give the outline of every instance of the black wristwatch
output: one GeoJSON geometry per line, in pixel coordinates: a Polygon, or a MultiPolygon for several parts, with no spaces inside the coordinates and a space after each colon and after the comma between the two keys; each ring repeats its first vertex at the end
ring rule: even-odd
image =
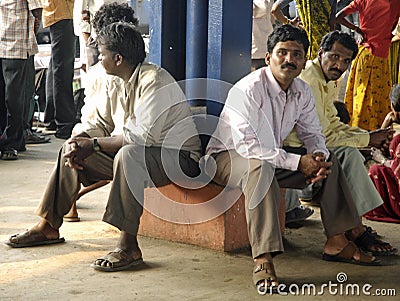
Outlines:
{"type": "Polygon", "coordinates": [[[101,151],[101,148],[98,142],[98,140],[95,136],[95,138],[93,138],[93,149],[96,153],[97,152],[101,151]]]}

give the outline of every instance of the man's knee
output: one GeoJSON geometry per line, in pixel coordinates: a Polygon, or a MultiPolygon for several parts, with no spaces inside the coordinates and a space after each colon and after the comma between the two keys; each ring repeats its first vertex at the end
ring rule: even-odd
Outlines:
{"type": "Polygon", "coordinates": [[[363,156],[358,149],[351,147],[347,147],[345,151],[346,156],[353,162],[358,162],[361,164],[365,163],[364,162],[364,158],[363,156]]]}
{"type": "Polygon", "coordinates": [[[122,146],[117,153],[114,158],[114,162],[123,162],[120,160],[125,160],[129,159],[131,161],[139,160],[144,161],[145,147],[140,145],[127,144],[127,145],[122,146]]]}

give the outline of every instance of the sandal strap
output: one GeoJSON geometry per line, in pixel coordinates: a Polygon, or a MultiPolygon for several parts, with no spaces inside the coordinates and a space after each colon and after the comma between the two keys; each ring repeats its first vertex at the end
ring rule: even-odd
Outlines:
{"type": "Polygon", "coordinates": [[[370,263],[375,261],[373,259],[372,261],[371,255],[369,255],[360,249],[359,251],[360,253],[360,257],[359,262],[364,263],[370,263]]]}
{"type": "Polygon", "coordinates": [[[337,255],[339,256],[346,259],[351,260],[351,259],[356,260],[354,257],[354,256],[357,251],[358,250],[360,254],[360,259],[358,260],[357,261],[361,263],[366,263],[370,264],[370,263],[374,262],[374,261],[371,256],[367,254],[357,247],[355,243],[351,241],[349,241],[345,248],[337,255]]]}
{"type": "Polygon", "coordinates": [[[130,258],[130,257],[127,252],[119,248],[116,248],[114,251],[110,252],[106,255],[102,257],[97,259],[97,260],[101,260],[109,262],[112,264],[119,262],[122,260],[129,260],[130,258]]]}
{"type": "Polygon", "coordinates": [[[253,273],[253,281],[254,285],[256,285],[262,280],[267,280],[273,282],[277,282],[277,278],[273,263],[272,261],[265,261],[255,267],[253,273]]]}
{"type": "Polygon", "coordinates": [[[357,247],[354,242],[350,241],[349,241],[347,245],[342,249],[340,253],[337,254],[337,256],[347,259],[352,259],[358,248],[357,247]]]}
{"type": "Polygon", "coordinates": [[[389,246],[390,244],[386,242],[380,240],[375,237],[377,236],[375,236],[368,231],[364,231],[354,242],[360,249],[365,250],[369,250],[370,247],[375,245],[376,246],[389,246]]]}

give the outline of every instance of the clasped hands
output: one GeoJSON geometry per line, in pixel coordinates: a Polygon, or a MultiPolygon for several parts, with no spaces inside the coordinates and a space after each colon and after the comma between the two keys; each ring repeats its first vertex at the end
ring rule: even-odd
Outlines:
{"type": "Polygon", "coordinates": [[[65,152],[64,157],[66,160],[65,165],[73,169],[79,170],[83,170],[84,166],[87,162],[86,158],[90,156],[94,152],[93,147],[93,142],[91,138],[81,137],[71,137],[67,142],[69,149],[65,152]]]}
{"type": "Polygon", "coordinates": [[[332,162],[326,162],[326,155],[322,153],[316,153],[314,154],[310,154],[302,155],[298,166],[298,170],[303,173],[307,180],[307,184],[312,184],[324,180],[331,172],[330,167],[332,166],[332,162]]]}

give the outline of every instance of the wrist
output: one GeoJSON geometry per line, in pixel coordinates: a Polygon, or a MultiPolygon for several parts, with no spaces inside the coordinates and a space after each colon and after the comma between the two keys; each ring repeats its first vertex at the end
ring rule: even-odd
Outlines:
{"type": "Polygon", "coordinates": [[[93,151],[95,152],[99,152],[101,151],[101,147],[100,145],[97,137],[94,137],[93,140],[93,151]]]}

